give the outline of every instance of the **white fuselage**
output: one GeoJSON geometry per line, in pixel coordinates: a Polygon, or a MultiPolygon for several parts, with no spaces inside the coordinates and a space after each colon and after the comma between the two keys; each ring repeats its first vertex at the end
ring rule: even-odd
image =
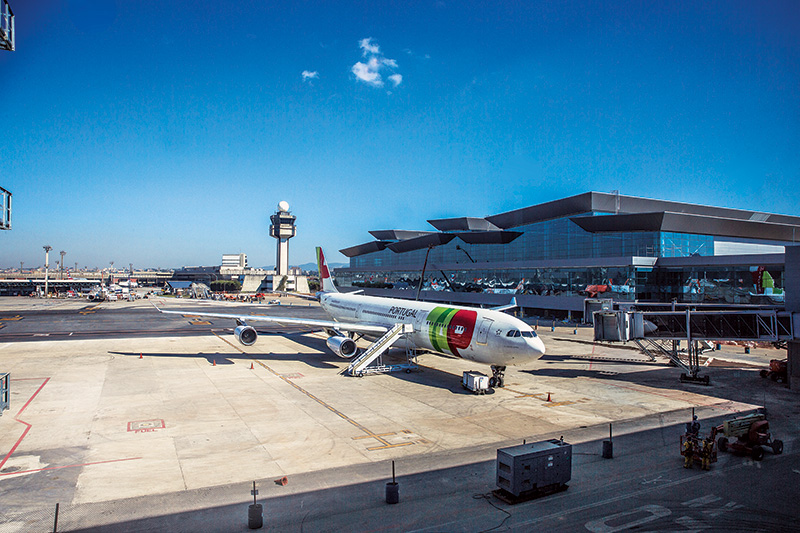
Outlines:
{"type": "Polygon", "coordinates": [[[408,336],[416,347],[446,354],[450,354],[480,363],[501,366],[522,364],[540,358],[545,352],[544,344],[529,325],[514,317],[499,311],[408,300],[339,293],[323,293],[320,298],[321,307],[338,322],[366,324],[384,326],[388,329],[398,323],[411,324],[414,332],[408,336]]]}

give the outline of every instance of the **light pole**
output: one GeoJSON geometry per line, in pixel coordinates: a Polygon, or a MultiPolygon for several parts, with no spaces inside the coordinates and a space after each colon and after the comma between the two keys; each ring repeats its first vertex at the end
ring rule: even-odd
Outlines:
{"type": "Polygon", "coordinates": [[[64,257],[66,253],[63,249],[60,253],[61,258],[60,265],[60,277],[63,281],[64,277],[64,257]]]}
{"type": "Polygon", "coordinates": [[[113,279],[113,269],[114,261],[110,261],[111,269],[110,267],[109,275],[109,279],[108,286],[110,289],[113,279]]]}
{"type": "Polygon", "coordinates": [[[48,294],[48,280],[49,258],[49,252],[53,247],[49,245],[44,245],[43,247],[45,251],[46,255],[45,260],[45,299],[48,294]]]}
{"type": "Polygon", "coordinates": [[[23,272],[23,266],[24,262],[22,260],[20,263],[20,274],[24,273],[23,272]]]}

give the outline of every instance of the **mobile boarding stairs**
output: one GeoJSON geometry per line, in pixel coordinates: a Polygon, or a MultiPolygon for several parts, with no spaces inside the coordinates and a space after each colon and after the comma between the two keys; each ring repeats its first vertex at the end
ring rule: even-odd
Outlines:
{"type": "Polygon", "coordinates": [[[408,372],[416,368],[416,349],[410,342],[409,336],[413,331],[413,324],[397,323],[385,334],[374,342],[365,350],[352,359],[349,365],[343,373],[347,375],[361,377],[370,373],[384,373],[404,370],[408,372]],[[393,345],[401,339],[405,340],[406,363],[383,364],[381,356],[393,345]]]}

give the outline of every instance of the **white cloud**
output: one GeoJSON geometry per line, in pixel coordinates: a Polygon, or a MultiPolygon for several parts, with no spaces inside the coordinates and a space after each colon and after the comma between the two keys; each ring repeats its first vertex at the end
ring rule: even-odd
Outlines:
{"type": "Polygon", "coordinates": [[[377,55],[380,54],[380,50],[377,44],[373,43],[373,39],[371,38],[365,38],[359,41],[359,47],[363,50],[362,54],[365,58],[369,54],[377,55]]]}
{"type": "Polygon", "coordinates": [[[318,79],[320,74],[316,71],[311,71],[305,70],[301,73],[302,79],[305,82],[310,82],[311,80],[318,79]]]}
{"type": "MultiPolygon", "coordinates": [[[[357,62],[351,69],[358,79],[370,85],[377,87],[383,87],[383,82],[380,75],[375,68],[372,67],[368,64],[357,62]]],[[[370,60],[370,64],[374,61],[370,60]]]]}
{"type": "Polygon", "coordinates": [[[394,88],[402,82],[403,76],[395,72],[398,68],[398,64],[396,60],[385,57],[380,51],[379,47],[372,37],[359,40],[359,47],[362,51],[362,57],[367,58],[365,62],[360,61],[356,63],[351,67],[351,71],[356,77],[356,79],[376,88],[380,88],[384,86],[384,76],[393,83],[394,88]]]}

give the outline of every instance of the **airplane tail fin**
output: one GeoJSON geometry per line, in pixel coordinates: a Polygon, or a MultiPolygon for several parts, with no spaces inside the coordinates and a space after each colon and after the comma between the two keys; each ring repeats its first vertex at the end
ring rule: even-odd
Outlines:
{"type": "Polygon", "coordinates": [[[317,247],[316,250],[318,269],[322,286],[322,291],[327,292],[339,292],[334,283],[329,270],[321,247],[317,247]]]}

